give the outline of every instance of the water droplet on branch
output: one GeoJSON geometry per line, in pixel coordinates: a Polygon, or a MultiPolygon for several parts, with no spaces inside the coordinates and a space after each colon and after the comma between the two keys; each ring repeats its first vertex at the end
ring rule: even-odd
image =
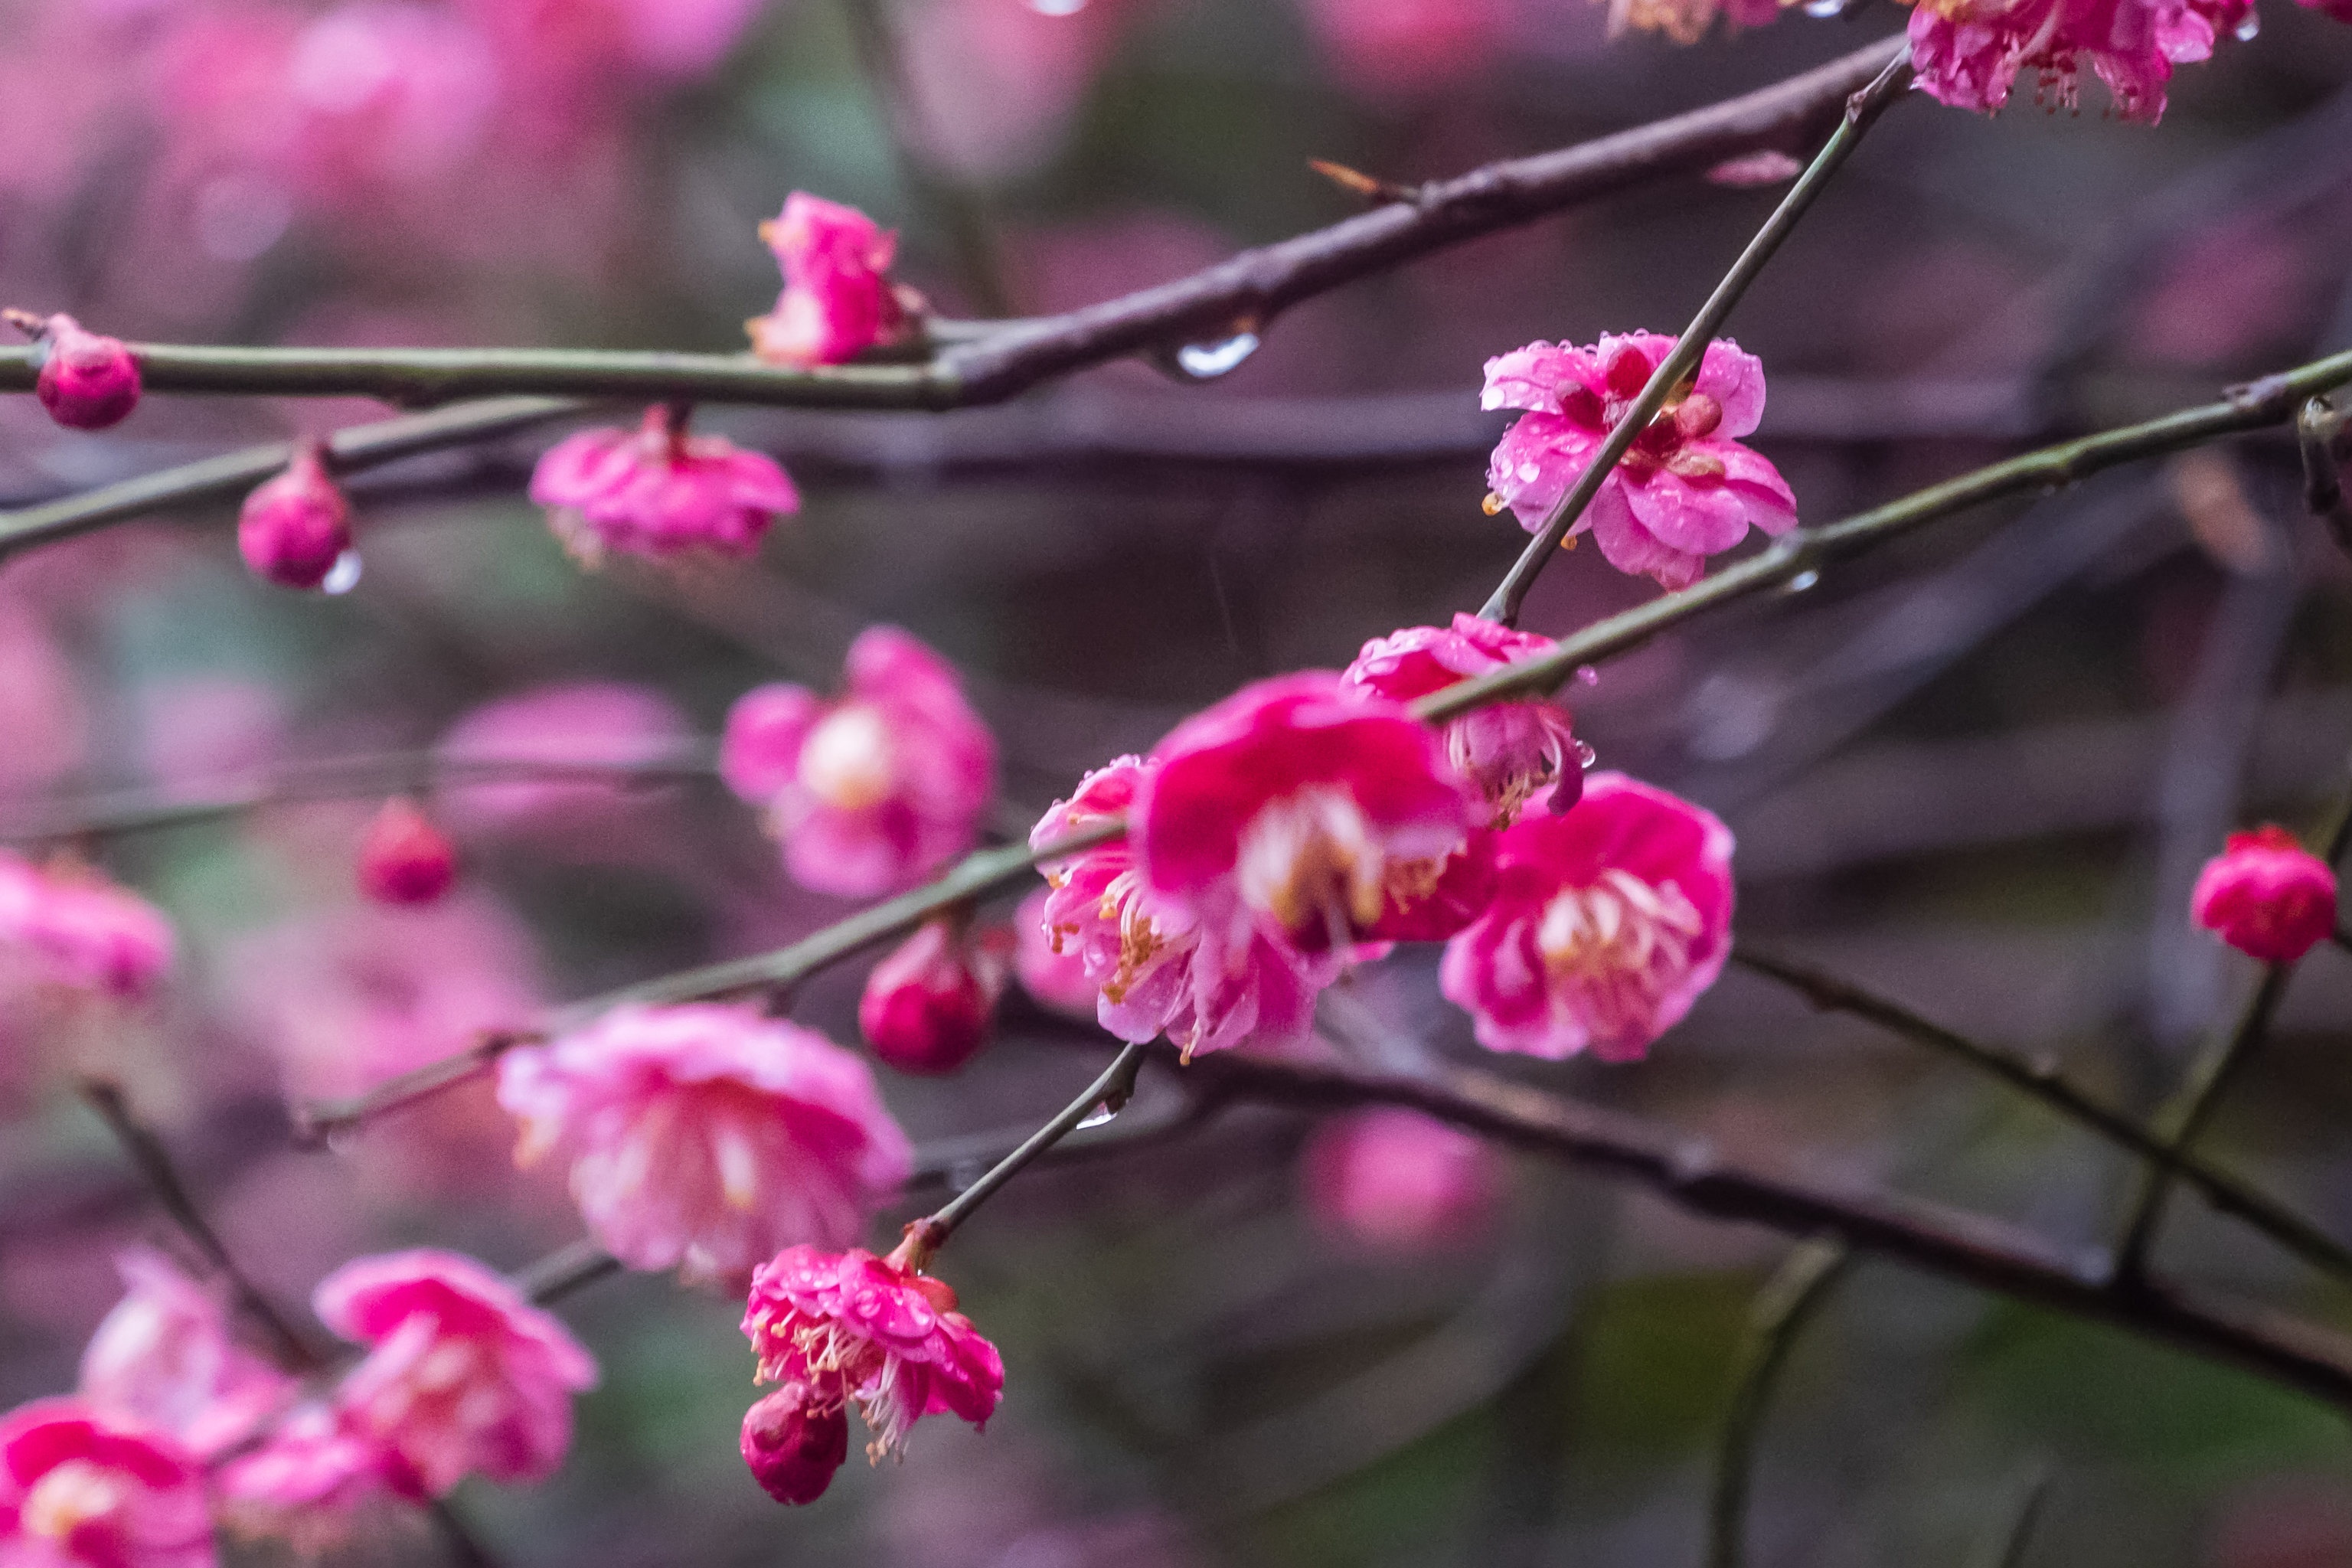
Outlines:
{"type": "Polygon", "coordinates": [[[1108,1124],[1118,1113],[1119,1106],[1107,1101],[1098,1105],[1076,1124],[1076,1131],[1083,1131],[1108,1124]]]}
{"type": "Polygon", "coordinates": [[[2258,37],[2261,29],[2260,16],[2251,9],[2248,14],[2233,31],[2234,37],[2241,42],[2252,42],[2258,37]]]}
{"type": "Polygon", "coordinates": [[[1189,380],[1213,380],[1225,375],[1240,366],[1259,348],[1261,340],[1255,331],[1244,330],[1219,341],[1182,344],[1171,356],[1178,374],[1189,380]]]}
{"type": "Polygon", "coordinates": [[[1029,7],[1039,15],[1057,17],[1074,16],[1085,9],[1089,0],[1026,0],[1029,7]]]}
{"type": "Polygon", "coordinates": [[[1791,576],[1784,585],[1783,592],[1793,595],[1802,593],[1811,589],[1819,584],[1822,574],[1817,569],[1807,568],[1791,576]]]}

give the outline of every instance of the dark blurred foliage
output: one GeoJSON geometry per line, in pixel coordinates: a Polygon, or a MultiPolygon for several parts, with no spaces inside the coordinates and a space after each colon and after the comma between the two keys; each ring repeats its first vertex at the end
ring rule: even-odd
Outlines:
{"type": "MultiPolygon", "coordinates": [[[[1254,677],[1345,661],[1365,638],[1477,605],[1520,542],[1483,512],[1482,360],[1527,341],[1679,324],[1776,196],[1680,179],[1452,251],[1300,307],[1213,386],[1122,363],[1001,408],[942,416],[709,414],[708,424],[783,458],[809,500],[754,563],[576,571],[520,494],[530,447],[416,461],[359,484],[365,578],[346,596],[296,596],[248,578],[218,510],[122,527],[0,568],[0,814],[45,824],[105,791],[181,790],[309,759],[421,748],[482,705],[562,682],[618,684],[560,723],[690,753],[741,689],[780,676],[825,686],[858,627],[894,621],[951,657],[1003,742],[1008,831],[1100,762],[1254,677]]],[[[713,68],[496,100],[445,163],[396,180],[394,127],[295,125],[292,148],[232,144],[240,111],[176,108],[155,63],[178,7],[9,0],[0,294],[127,336],[230,342],[556,342],[732,350],[777,283],[752,228],[795,187],[859,205],[902,230],[902,271],[946,310],[1063,310],[1348,214],[1310,156],[1406,181],[1570,142],[1768,82],[1900,26],[1885,4],[1682,47],[1604,32],[1579,0],[1516,0],[1447,46],[1351,55],[1346,4],[1107,0],[1051,18],[1006,0],[904,0],[862,53],[841,5],[777,0],[713,68]],[[133,31],[112,53],[68,50],[91,16],[133,31]]],[[[1432,1258],[1365,1255],[1301,1215],[1298,1118],[1237,1110],[1181,1139],[1034,1173],[988,1210],[941,1264],[1012,1368],[1005,1407],[984,1436],[935,1423],[902,1468],[852,1468],[818,1507],[781,1510],[747,1479],[734,1447],[751,1370],[734,1301],[630,1277],[564,1303],[605,1370],[565,1472],[541,1489],[459,1498],[516,1564],[876,1560],[917,1568],[1202,1563],[1663,1563],[1696,1561],[1707,1457],[1747,1299],[1784,1243],[1531,1163],[1486,1240],[1432,1258]]],[[[2265,436],[2211,455],[2197,486],[2154,466],[1942,524],[1801,594],[1730,608],[1612,665],[1570,698],[1600,760],[1692,795],[1738,831],[1743,928],[1996,1041],[2052,1049],[2112,1098],[2146,1110],[2252,974],[2186,923],[2188,883],[2227,829],[2269,816],[2308,828],[2340,783],[2352,737],[2347,564],[2298,507],[2293,447],[2265,436]]],[[[555,1177],[507,1170],[508,1131],[478,1083],[315,1154],[291,1151],[275,1103],[283,1085],[335,1093],[534,1005],[791,938],[844,910],[789,887],[749,815],[714,785],[668,785],[532,804],[474,788],[433,799],[467,855],[464,903],[420,917],[362,907],[349,858],[377,797],[291,805],[69,844],[166,905],[190,951],[181,984],[149,1012],[0,1017],[0,1405],[60,1388],[114,1289],[110,1251],[161,1225],[67,1082],[76,1066],[119,1071],[261,1281],[289,1302],[353,1251],[430,1241],[516,1268],[577,1234],[555,1177]]],[[[1887,118],[1734,318],[1773,389],[1759,437],[1819,521],[2055,435],[2147,416],[2352,341],[2352,30],[2270,0],[2260,37],[2181,71],[2160,128],[2018,108],[1988,121],[1916,100],[1887,118]]],[[[2352,1477],[2336,1417],[2233,1372],[1869,1264],[1801,1344],[1765,1435],[1755,1521],[1761,1563],[1981,1562],[2039,1474],[2050,1491],[2027,1563],[2295,1568],[2352,1561],[2352,1477]]],[[[1639,1067],[1524,1064],[1528,1079],[1704,1131],[1732,1156],[1932,1194],[2089,1245],[2110,1236],[2130,1176],[2105,1149],[1940,1062],[1733,973],[1639,1067]]],[[[2352,1229],[2344,958],[2316,953],[2210,1144],[2336,1232],[2352,1229]]],[[[0,489],[26,500],[258,437],[372,417],[370,405],[157,399],[106,437],[54,433],[24,398],[0,408],[0,489]]],[[[886,1085],[918,1140],[1020,1131],[1096,1070],[1099,1040],[1024,1008],[962,1078],[886,1085]]],[[[1356,976],[1333,1036],[1405,1062],[1478,1054],[1419,952],[1356,976]]],[[[2336,1321],[2341,1300],[2184,1201],[2166,1263],[2336,1321]]],[[[1556,635],[1650,595],[1583,551],[1555,563],[1526,623],[1556,635]]],[[[805,986],[794,1016],[851,1040],[859,964],[805,986]]],[[[426,1552],[423,1528],[358,1556],[426,1552]]]]}

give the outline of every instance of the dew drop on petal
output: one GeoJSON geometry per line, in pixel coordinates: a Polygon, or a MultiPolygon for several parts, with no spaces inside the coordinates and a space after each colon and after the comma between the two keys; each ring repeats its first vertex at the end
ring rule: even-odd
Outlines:
{"type": "Polygon", "coordinates": [[[1185,375],[1201,380],[1213,379],[1228,374],[1244,363],[1260,347],[1260,339],[1255,331],[1243,331],[1223,340],[1211,342],[1189,343],[1179,348],[1174,356],[1178,367],[1185,375]]]}
{"type": "Polygon", "coordinates": [[[1598,753],[1590,743],[1580,740],[1575,742],[1574,749],[1580,766],[1589,771],[1598,760],[1598,753]]]}
{"type": "Polygon", "coordinates": [[[2234,30],[2233,35],[2240,42],[2252,42],[2259,35],[2261,27],[2260,16],[2251,10],[2234,30]]]}
{"type": "Polygon", "coordinates": [[[355,548],[346,548],[337,557],[326,575],[320,583],[320,591],[330,595],[341,595],[352,592],[361,581],[363,568],[361,555],[355,548]]]}

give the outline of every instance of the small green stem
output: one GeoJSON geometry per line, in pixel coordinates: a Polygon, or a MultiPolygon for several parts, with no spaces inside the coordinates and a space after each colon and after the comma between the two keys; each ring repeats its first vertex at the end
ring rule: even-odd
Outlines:
{"type": "Polygon", "coordinates": [[[1116,1112],[1130,1097],[1149,1047],[1142,1043],[1129,1043],[1084,1091],[1042,1128],[932,1215],[909,1226],[904,1252],[910,1266],[920,1268],[964,1220],[1014,1176],[1077,1128],[1099,1107],[1116,1112]]]}
{"type": "Polygon", "coordinates": [[[1853,1258],[1849,1247],[1835,1240],[1814,1240],[1796,1247],[1756,1297],[1735,1375],[1734,1390],[1717,1447],[1708,1516],[1707,1568],[1740,1568],[1745,1560],[1746,1517],[1759,1436],[1779,1374],[1800,1333],[1822,1305],[1853,1258]]]}
{"type": "Polygon", "coordinates": [[[1635,440],[1659,413],[1675,389],[1696,373],[1716,332],[1871,126],[1904,93],[1913,77],[1907,47],[1866,87],[1853,94],[1836,130],[1717,285],[1570,489],[1555,506],[1481,611],[1483,617],[1515,626],[1526,595],[1546,564],[1635,440]]]}
{"type": "MultiPolygon", "coordinates": [[[[2218,1107],[2225,1090],[2258,1052],[2295,966],[2292,963],[2268,964],[2259,985],[2242,1010],[2231,1029],[2210,1045],[2193,1066],[2187,1080],[2158,1115],[2155,1132],[2167,1149],[2181,1154],[2189,1151],[2218,1107]]],[[[2116,1258],[2116,1279],[2130,1285],[2142,1281],[2176,1173],[2171,1167],[2159,1165],[2147,1172],[2116,1258]]],[[[2352,789],[2338,803],[2324,838],[2323,858],[2332,868],[2352,846],[2352,789]]]]}

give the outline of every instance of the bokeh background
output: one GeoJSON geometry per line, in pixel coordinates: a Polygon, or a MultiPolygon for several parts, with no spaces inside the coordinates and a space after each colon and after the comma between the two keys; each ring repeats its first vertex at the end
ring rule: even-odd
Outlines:
{"type": "MultiPolygon", "coordinates": [[[[1121,363],[1001,407],[938,417],[709,412],[707,424],[784,459],[808,500],[752,563],[575,568],[521,496],[533,443],[419,460],[358,481],[363,578],[336,597],[278,592],[243,572],[224,509],[150,519],[0,565],[0,838],[91,858],[170,910],[187,953],[166,999],[136,1010],[66,1002],[15,978],[0,1005],[0,1406],[59,1389],[116,1289],[112,1251],[166,1232],[70,1079],[111,1070],[168,1138],[247,1268],[287,1302],[353,1252],[431,1242],[519,1268],[579,1233],[555,1173],[511,1170],[509,1129],[478,1083],[316,1153],[291,1147],[283,1096],[344,1093],[559,999],[791,939],[845,910],[789,885],[751,816],[699,771],[730,699],[764,679],[829,684],[859,627],[893,621],[952,658],[1004,748],[1003,829],[1016,833],[1081,773],[1255,677],[1346,661],[1365,638],[1477,605],[1521,537],[1483,512],[1482,361],[1528,341],[1680,324],[1777,194],[1684,178],[1458,248],[1299,307],[1213,384],[1121,363]],[[461,895],[425,913],[363,904],[349,869],[360,829],[402,770],[467,752],[677,763],[667,783],[441,787],[426,798],[467,856],[461,895]],[[267,805],[150,816],[260,785],[267,805]]],[[[901,273],[952,314],[1054,312],[1161,280],[1353,211],[1309,157],[1409,181],[1570,142],[1763,84],[1901,27],[1881,0],[1682,48],[1550,0],[0,0],[0,299],[130,338],[228,342],[660,346],[732,352],[778,284],[754,228],[795,187],[858,205],[901,231],[901,273]]],[[[1318,1204],[1302,1117],[1235,1110],[1186,1134],[1035,1172],[961,1236],[943,1267],[1012,1369],[990,1432],[926,1426],[903,1467],[850,1469],[814,1509],[771,1505],[734,1452],[751,1369],[734,1300],[640,1277],[600,1283],[562,1306],[605,1370],[564,1473],[542,1489],[458,1494],[484,1537],[514,1564],[876,1561],[916,1568],[1696,1562],[1709,1452],[1747,1301],[1787,1244],[1554,1168],[1493,1156],[1485,1206],[1442,1247],[1371,1247],[1318,1204]]],[[[2300,508],[2292,446],[2268,437],[1949,522],[1799,594],[1730,608],[1609,666],[1570,698],[1599,759],[1691,795],[1738,831],[1742,935],[1819,961],[1996,1042],[2052,1049],[2116,1101],[2149,1108],[2252,970],[2186,925],[2189,880],[2231,826],[2320,816],[2352,752],[2352,570],[2300,508]]],[[[2264,0],[2260,32],[2180,72],[2160,128],[2017,104],[1990,121],[1915,100],[1885,121],[1733,320],[1771,382],[1760,446],[1820,521],[2057,434],[2147,416],[2352,341],[2352,28],[2264,0]]],[[[2338,1416],[2170,1352],[1869,1264],[1804,1338],[1766,1431],[1755,1509],[1759,1563],[1967,1563],[1994,1547],[2030,1487],[2048,1489],[2027,1563],[2315,1568],[2352,1562],[2352,1457],[2338,1416]]],[[[2129,1176],[2105,1150],[1943,1063],[1732,974],[1641,1065],[1503,1063],[1529,1079],[1704,1131],[1734,1156],[1975,1205],[2085,1245],[2110,1236],[2129,1176]]],[[[2352,959],[2318,952],[2211,1142],[2326,1226],[2352,1233],[2352,959]]],[[[27,397],[0,402],[0,497],[20,504],[237,445],[383,416],[374,404],[155,398],[104,437],[58,432],[27,397]]],[[[961,1078],[885,1084],[944,1180],[1095,1071],[1101,1038],[1015,1000],[997,1045],[961,1078]]],[[[1403,1066],[1479,1055],[1419,952],[1360,971],[1325,1017],[1336,1048],[1403,1066]]],[[[2165,1256],[2180,1271],[2340,1321],[2347,1301],[2181,1202],[2165,1256]]],[[[1583,551],[1553,565],[1526,622],[1555,636],[1651,594],[1583,551]]],[[[849,1040],[862,963],[806,986],[793,1013],[849,1040]]],[[[422,1525],[387,1519],[352,1561],[429,1556],[422,1525]]]]}

